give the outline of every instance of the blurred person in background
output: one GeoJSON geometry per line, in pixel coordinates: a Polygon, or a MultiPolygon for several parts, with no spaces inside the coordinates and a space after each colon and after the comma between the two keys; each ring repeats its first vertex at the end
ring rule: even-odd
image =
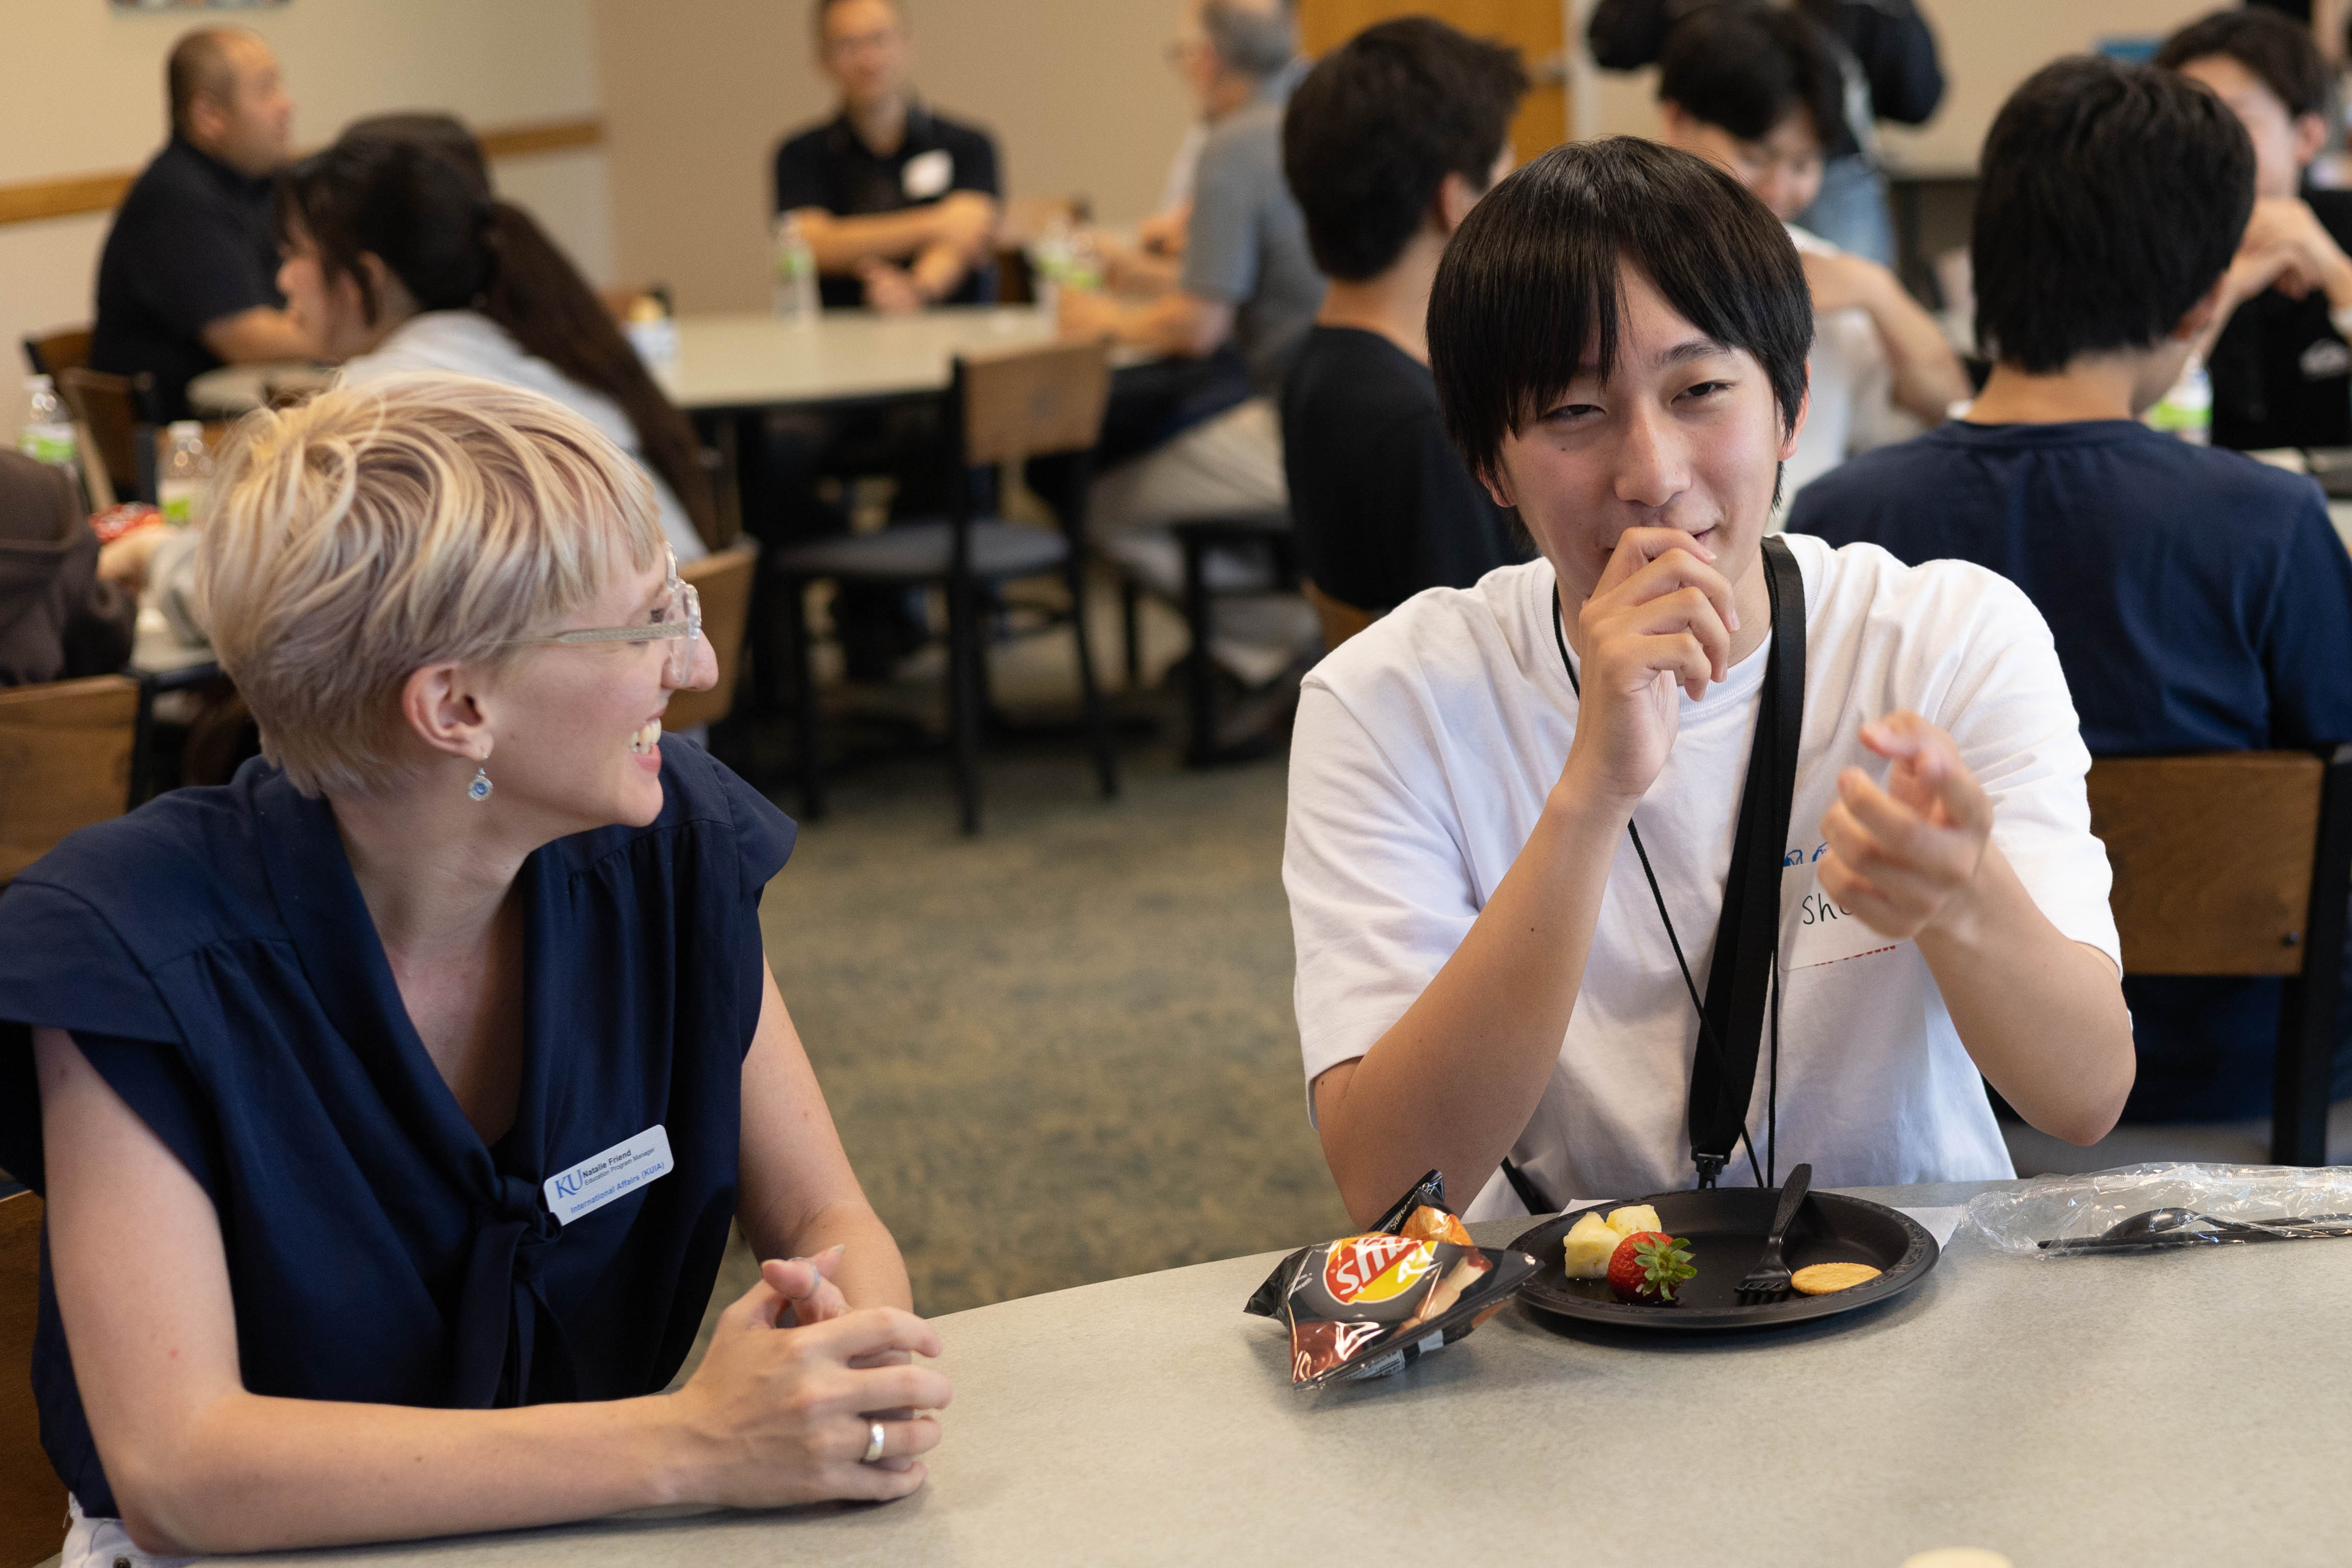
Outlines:
{"type": "Polygon", "coordinates": [[[527,388],[562,402],[586,417],[651,474],[666,535],[680,561],[698,559],[716,532],[715,505],[692,426],[662,392],[589,284],[528,214],[493,195],[477,142],[462,123],[445,116],[402,115],[356,122],[331,147],[302,161],[281,179],[276,222],[285,258],[279,279],[294,316],[315,338],[324,357],[344,363],[341,382],[350,386],[401,372],[432,370],[481,377],[527,388]]]}
{"type": "Polygon", "coordinates": [[[2272,10],[2249,9],[2214,13],[2173,33],[2155,58],[2219,96],[2245,127],[2255,151],[2255,205],[2238,248],[2247,257],[2284,249],[2292,263],[2275,284],[2231,310],[2205,357],[2212,388],[2212,442],[2237,449],[2352,446],[2352,193],[2308,188],[2304,176],[2326,142],[2330,74],[2309,29],[2272,10]]]}
{"type": "MultiPolygon", "coordinates": [[[[1911,441],[1863,455],[1799,495],[1788,526],[1839,544],[1872,542],[1907,563],[1970,561],[2013,580],[2046,619],[2094,757],[2321,747],[2352,738],[2352,566],[2315,481],[2149,428],[2137,420],[2178,380],[2193,347],[2238,300],[2261,292],[2289,257],[2245,255],[2236,240],[2254,203],[2258,153],[2224,105],[2168,71],[2084,56],[2051,64],[2018,89],[1995,120],[1983,150],[1972,249],[1979,336],[1996,358],[1989,382],[1966,414],[1911,441]]],[[[2138,1068],[2125,1117],[2142,1121],[2229,1120],[2264,1114],[2270,1102],[2280,991],[2276,979],[2126,976],[2138,1068]]]]}
{"type": "Polygon", "coordinates": [[[137,590],[101,570],[100,539],[89,524],[71,470],[9,451],[0,451],[0,686],[32,684],[114,672],[123,668],[132,650],[137,590]]]}
{"type": "Polygon", "coordinates": [[[902,1497],[921,1486],[948,1382],[907,1357],[940,1353],[938,1334],[912,1314],[904,1262],[851,1169],[763,951],[759,904],[793,847],[793,824],[707,753],[661,735],[668,699],[717,679],[691,588],[678,581],[644,472],[593,424],[550,397],[479,379],[417,374],[346,388],[239,424],[215,478],[199,573],[221,660],[258,719],[267,751],[222,788],[176,790],[64,841],[0,895],[0,1163],[47,1199],[33,1381],[44,1447],[73,1500],[63,1568],[501,1530],[677,1503],[748,1507],[902,1497]],[[763,1261],[761,1280],[726,1310],[692,1378],[665,1395],[697,1340],[733,1220],[763,1261]]]}
{"type": "Polygon", "coordinates": [[[317,351],[315,342],[282,308],[270,223],[271,175],[287,162],[293,107],[275,57],[262,38],[241,28],[205,28],[186,34],[174,45],[166,68],[171,141],[140,174],[115,216],[99,263],[90,367],[112,374],[152,374],[161,419],[187,417],[186,383],[225,363],[306,358],[317,351]]]}
{"type": "MultiPolygon", "coordinates": [[[[918,100],[908,82],[910,50],[906,16],[896,0],[813,0],[811,16],[821,68],[841,94],[835,118],[789,135],[773,156],[772,212],[795,221],[816,262],[821,304],[829,309],[868,308],[885,314],[908,314],[935,304],[980,305],[994,300],[993,242],[1003,193],[998,152],[989,132],[940,114],[918,100]]],[[[831,484],[872,476],[891,480],[890,515],[902,521],[947,511],[956,480],[937,403],[916,400],[856,410],[772,410],[760,422],[759,459],[745,471],[744,524],[765,543],[786,544],[847,532],[851,526],[847,494],[831,494],[831,484]]],[[[930,636],[923,595],[876,584],[842,584],[834,600],[833,622],[851,679],[882,682],[930,636]]]]}
{"type": "Polygon", "coordinates": [[[1316,260],[1331,285],[1282,393],[1283,447],[1301,565],[1322,618],[1326,647],[1337,647],[1354,627],[1431,586],[1468,588],[1492,569],[1528,558],[1523,531],[1471,475],[1447,435],[1431,370],[1425,324],[1432,286],[1449,239],[1477,201],[1511,166],[1510,124],[1528,81],[1516,52],[1423,16],[1376,24],[1322,58],[1293,94],[1284,122],[1285,174],[1304,212],[1316,260]]]}
{"type": "Polygon", "coordinates": [[[864,305],[886,313],[908,313],[935,303],[985,303],[992,297],[992,243],[1002,194],[996,149],[987,131],[936,114],[916,98],[908,81],[908,45],[906,20],[895,0],[814,0],[814,17],[821,68],[840,92],[842,105],[834,120],[792,135],[778,148],[773,163],[773,212],[796,218],[817,262],[822,301],[829,309],[864,305]]]}
{"type": "MultiPolygon", "coordinates": [[[[1174,430],[1147,450],[1109,465],[1095,482],[1089,526],[1108,553],[1159,594],[1173,598],[1181,591],[1181,554],[1165,525],[1184,516],[1279,511],[1287,502],[1276,398],[1324,296],[1324,279],[1315,268],[1299,207],[1283,177],[1281,133],[1284,107],[1307,66],[1297,55],[1296,17],[1289,0],[1197,0],[1182,47],[1200,49],[1197,80],[1212,126],[1199,159],[1181,271],[1171,287],[1124,296],[1065,289],[1058,297],[1062,330],[1075,337],[1106,337],[1165,356],[1205,360],[1231,342],[1247,366],[1251,395],[1223,411],[1174,430]]],[[[1265,686],[1289,668],[1314,635],[1311,614],[1292,600],[1223,604],[1211,652],[1246,686],[1265,686]]]]}
{"type": "MultiPolygon", "coordinates": [[[[1229,65],[1227,56],[1274,60],[1295,70],[1279,9],[1271,5],[1211,13],[1199,0],[1185,0],[1167,56],[1195,100],[1200,117],[1189,127],[1170,168],[1160,207],[1139,226],[1134,241],[1097,228],[1083,236],[1100,262],[1099,284],[1130,301],[1156,301],[1170,311],[1189,309],[1182,280],[1200,159],[1211,132],[1258,100],[1266,81],[1262,70],[1229,65]]],[[[1203,351],[1196,343],[1160,342],[1156,357],[1116,366],[1100,442],[1092,458],[1099,470],[1148,452],[1246,401],[1258,388],[1242,347],[1231,331],[1203,351]]],[[[1081,294],[1062,310],[1062,320],[1077,329],[1115,330],[1115,313],[1099,297],[1081,294]]],[[[1068,460],[1056,458],[1033,465],[1033,486],[1044,494],[1062,493],[1053,476],[1068,460]]]]}
{"type": "Polygon", "coordinates": [[[1662,53],[1659,100],[1666,142],[1698,154],[1734,174],[1786,224],[1803,261],[1819,327],[1810,363],[1810,413],[1783,477],[1790,496],[1852,455],[1936,424],[1971,390],[1960,361],[1931,315],[1911,298],[1886,266],[1842,250],[1795,222],[1821,188],[1825,150],[1838,116],[1839,72],[1821,26],[1795,10],[1741,3],[1700,6],[1674,26],[1662,53]]]}
{"type": "MultiPolygon", "coordinates": [[[[1945,88],[1934,35],[1912,0],[1795,0],[1792,5],[1825,28],[1839,67],[1841,111],[1833,127],[1824,132],[1825,159],[1821,188],[1794,221],[1836,246],[1891,268],[1897,260],[1884,175],[1880,166],[1875,125],[1880,119],[1916,127],[1934,116],[1945,88]]],[[[1588,23],[1587,36],[1595,61],[1604,69],[1632,71],[1657,61],[1673,25],[1710,0],[1600,0],[1588,23]]]]}

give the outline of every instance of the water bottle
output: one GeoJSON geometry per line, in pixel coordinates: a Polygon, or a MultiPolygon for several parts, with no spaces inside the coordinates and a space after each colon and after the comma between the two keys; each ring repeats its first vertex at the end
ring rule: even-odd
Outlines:
{"type": "Polygon", "coordinates": [[[1032,293],[1037,306],[1049,316],[1055,310],[1059,291],[1068,281],[1075,242],[1072,226],[1065,213],[1056,211],[1049,217],[1042,231],[1031,239],[1026,248],[1031,272],[1032,293]]]}
{"type": "Polygon", "coordinates": [[[777,318],[804,323],[814,321],[820,307],[815,258],[796,216],[787,213],[777,217],[773,231],[773,310],[777,318]]]}
{"type": "Polygon", "coordinates": [[[200,421],[176,421],[168,426],[169,452],[158,483],[158,500],[164,521],[174,526],[186,526],[194,521],[195,509],[213,474],[212,459],[205,443],[200,421]]]}
{"type": "Polygon", "coordinates": [[[37,374],[28,377],[26,384],[30,406],[27,420],[20,432],[19,449],[24,455],[44,463],[76,468],[79,456],[75,426],[49,375],[37,374]]]}
{"type": "Polygon", "coordinates": [[[2212,389],[2208,373],[2200,357],[2190,357],[2180,378],[2147,413],[2144,421],[2153,427],[2167,432],[2194,445],[2210,446],[2212,411],[2212,389]]]}
{"type": "Polygon", "coordinates": [[[1106,280],[1107,265],[1092,227],[1080,227],[1074,235],[1069,247],[1066,280],[1069,287],[1086,290],[1100,289],[1106,280]]]}

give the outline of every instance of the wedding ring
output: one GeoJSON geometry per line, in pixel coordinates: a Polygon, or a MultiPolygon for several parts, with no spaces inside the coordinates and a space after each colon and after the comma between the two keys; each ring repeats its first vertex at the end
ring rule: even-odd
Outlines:
{"type": "Polygon", "coordinates": [[[869,1442],[860,1462],[866,1464],[873,1464],[882,1457],[886,1439],[886,1434],[883,1423],[877,1420],[869,1422],[869,1442]]]}

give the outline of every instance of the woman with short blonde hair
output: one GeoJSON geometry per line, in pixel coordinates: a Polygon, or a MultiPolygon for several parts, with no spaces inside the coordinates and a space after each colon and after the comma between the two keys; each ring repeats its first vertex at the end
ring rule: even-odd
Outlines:
{"type": "Polygon", "coordinates": [[[948,1384],[908,1357],[938,1353],[937,1335],[910,1312],[903,1262],[853,1174],[761,948],[759,898],[791,850],[792,823],[700,750],[659,736],[667,695],[716,679],[693,590],[678,581],[643,471],[581,416],[536,394],[464,377],[414,375],[339,391],[242,425],[224,454],[198,574],[221,658],[257,718],[266,752],[223,789],[179,791],[69,839],[0,897],[0,1163],[46,1190],[50,1249],[35,1377],[47,1447],[76,1500],[68,1568],[152,1552],[251,1551],[525,1526],[675,1501],[757,1505],[903,1495],[920,1484],[948,1384]],[[679,1394],[657,1398],[693,1343],[732,1218],[767,1263],[679,1394]]]}

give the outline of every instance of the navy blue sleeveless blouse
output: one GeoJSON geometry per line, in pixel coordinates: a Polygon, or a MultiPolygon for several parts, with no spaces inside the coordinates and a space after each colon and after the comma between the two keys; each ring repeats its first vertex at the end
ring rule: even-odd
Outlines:
{"type": "MultiPolygon", "coordinates": [[[[273,767],[255,761],[224,788],[178,791],[68,839],[0,895],[0,1169],[44,1187],[31,1026],[59,1026],[207,1192],[222,1226],[245,1386],[257,1394],[457,1409],[635,1396],[663,1388],[691,1349],[736,1208],[741,1070],[763,999],[759,898],[793,847],[791,820],[697,746],[663,740],[665,806],[651,826],[604,828],[544,846],[519,876],[526,923],[525,1041],[518,1110],[511,1131],[487,1147],[466,1119],[411,1025],[325,801],[304,799],[273,767]],[[542,1201],[543,1182],[658,1124],[667,1128],[675,1170],[563,1226],[542,1201]]],[[[78,1395],[45,1255],[34,1379],[47,1452],[89,1514],[118,1513],[78,1395]]]]}

